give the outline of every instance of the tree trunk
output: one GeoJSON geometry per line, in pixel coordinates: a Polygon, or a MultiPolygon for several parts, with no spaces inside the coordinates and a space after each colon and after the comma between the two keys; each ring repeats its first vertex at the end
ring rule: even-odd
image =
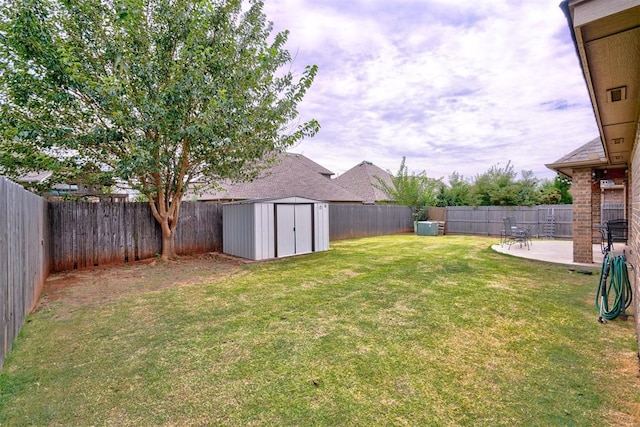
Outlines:
{"type": "Polygon", "coordinates": [[[174,259],[176,257],[175,246],[175,233],[171,230],[169,228],[168,224],[162,224],[162,246],[161,259],[164,260],[174,259]]]}
{"type": "Polygon", "coordinates": [[[174,202],[167,206],[165,197],[162,192],[158,192],[158,198],[149,197],[149,203],[153,215],[160,225],[162,233],[162,243],[161,260],[168,260],[176,257],[175,244],[175,232],[179,216],[181,200],[180,201],[181,194],[174,195],[174,202]]]}

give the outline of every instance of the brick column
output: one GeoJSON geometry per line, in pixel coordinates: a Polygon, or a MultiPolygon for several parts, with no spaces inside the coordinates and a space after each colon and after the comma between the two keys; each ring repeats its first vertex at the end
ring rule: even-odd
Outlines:
{"type": "Polygon", "coordinates": [[[593,263],[592,228],[593,228],[592,217],[592,185],[591,181],[592,177],[590,167],[583,169],[575,169],[573,173],[571,191],[573,198],[573,261],[581,263],[593,263]]]}
{"type": "Polygon", "coordinates": [[[640,345],[640,259],[640,136],[636,141],[632,154],[632,162],[628,172],[627,182],[631,184],[627,186],[629,192],[628,195],[628,210],[629,214],[628,219],[629,223],[628,260],[636,268],[628,270],[631,276],[630,281],[633,287],[633,299],[634,317],[636,325],[636,332],[638,345],[640,345]]]}

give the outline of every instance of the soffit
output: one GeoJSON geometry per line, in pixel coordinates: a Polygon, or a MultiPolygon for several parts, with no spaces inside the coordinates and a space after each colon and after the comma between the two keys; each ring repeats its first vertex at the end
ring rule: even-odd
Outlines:
{"type": "MultiPolygon", "coordinates": [[[[637,132],[640,107],[640,5],[607,16],[604,10],[613,3],[594,1],[576,5],[574,12],[574,24],[584,24],[575,28],[576,37],[599,127],[608,161],[612,165],[623,165],[629,162],[637,132]],[[592,9],[588,14],[580,8],[589,4],[592,9]],[[588,21],[587,16],[596,20],[588,21]],[[592,12],[598,8],[598,14],[592,12]]],[[[626,1],[627,4],[636,2],[626,1]]]]}

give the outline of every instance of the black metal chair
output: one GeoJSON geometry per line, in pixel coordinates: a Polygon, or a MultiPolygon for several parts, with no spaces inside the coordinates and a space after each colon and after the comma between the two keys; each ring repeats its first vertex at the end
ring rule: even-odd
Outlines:
{"type": "Polygon", "coordinates": [[[605,223],[604,227],[598,227],[601,234],[601,250],[604,255],[608,251],[613,251],[613,243],[623,243],[626,245],[628,238],[628,222],[624,219],[617,219],[613,220],[610,220],[605,223]]]}
{"type": "Polygon", "coordinates": [[[507,243],[507,239],[510,234],[511,226],[510,219],[505,217],[503,217],[503,228],[500,232],[500,243],[501,247],[505,244],[507,243]]]}
{"type": "Polygon", "coordinates": [[[520,247],[525,246],[530,251],[531,239],[531,235],[530,230],[523,227],[518,226],[508,217],[503,218],[504,229],[502,230],[501,239],[501,244],[507,244],[509,249],[510,249],[513,244],[518,243],[520,244],[520,247]]]}

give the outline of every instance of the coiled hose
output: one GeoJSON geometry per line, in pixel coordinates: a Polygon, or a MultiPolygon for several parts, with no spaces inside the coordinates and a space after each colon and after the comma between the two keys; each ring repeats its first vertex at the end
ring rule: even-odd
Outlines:
{"type": "Polygon", "coordinates": [[[631,305],[632,297],[632,290],[628,274],[626,259],[624,255],[615,256],[607,252],[604,259],[599,282],[598,289],[596,296],[595,305],[600,315],[598,319],[602,324],[605,320],[612,320],[624,313],[627,308],[631,305]]]}

